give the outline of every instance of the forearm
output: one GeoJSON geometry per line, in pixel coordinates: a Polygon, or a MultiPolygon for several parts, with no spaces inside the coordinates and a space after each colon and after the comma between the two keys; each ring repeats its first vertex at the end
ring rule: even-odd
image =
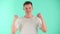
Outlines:
{"type": "Polygon", "coordinates": [[[12,32],[12,34],[15,34],[16,33],[16,29],[13,29],[12,32]]]}
{"type": "Polygon", "coordinates": [[[15,32],[12,32],[12,34],[15,34],[15,32]]]}
{"type": "Polygon", "coordinates": [[[41,29],[45,32],[47,31],[46,25],[44,21],[43,20],[41,29]]]}
{"type": "Polygon", "coordinates": [[[41,16],[40,18],[42,22],[42,27],[41,28],[43,32],[46,32],[47,30],[46,25],[43,18],[41,16]]]}
{"type": "Polygon", "coordinates": [[[15,26],[14,25],[13,23],[12,28],[12,34],[15,34],[16,30],[15,26]]]}
{"type": "Polygon", "coordinates": [[[15,34],[16,30],[14,23],[12,26],[12,34],[15,34]]]}
{"type": "Polygon", "coordinates": [[[15,34],[16,30],[15,23],[16,19],[13,20],[12,29],[12,34],[15,34]]]}

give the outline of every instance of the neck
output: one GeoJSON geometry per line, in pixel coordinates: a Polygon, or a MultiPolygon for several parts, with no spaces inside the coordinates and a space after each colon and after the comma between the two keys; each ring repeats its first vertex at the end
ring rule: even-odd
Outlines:
{"type": "Polygon", "coordinates": [[[31,18],[32,16],[32,14],[26,14],[25,17],[27,18],[31,18]]]}

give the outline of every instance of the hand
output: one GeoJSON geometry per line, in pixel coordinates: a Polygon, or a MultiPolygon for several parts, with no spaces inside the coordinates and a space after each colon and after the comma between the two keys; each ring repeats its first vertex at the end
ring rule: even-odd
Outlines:
{"type": "Polygon", "coordinates": [[[39,12],[37,15],[37,18],[38,16],[41,20],[42,24],[41,29],[43,32],[47,32],[46,24],[45,24],[44,20],[39,12]]]}
{"type": "Polygon", "coordinates": [[[15,21],[18,17],[16,14],[14,17],[14,19],[15,21]]]}
{"type": "Polygon", "coordinates": [[[41,14],[39,13],[38,12],[37,17],[42,18],[41,14]]]}

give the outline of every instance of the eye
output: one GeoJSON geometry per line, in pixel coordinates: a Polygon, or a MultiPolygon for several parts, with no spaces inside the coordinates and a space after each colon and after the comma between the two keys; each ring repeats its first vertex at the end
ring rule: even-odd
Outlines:
{"type": "Polygon", "coordinates": [[[25,9],[27,9],[26,7],[25,9]]]}
{"type": "Polygon", "coordinates": [[[31,7],[28,8],[31,9],[31,7]]]}

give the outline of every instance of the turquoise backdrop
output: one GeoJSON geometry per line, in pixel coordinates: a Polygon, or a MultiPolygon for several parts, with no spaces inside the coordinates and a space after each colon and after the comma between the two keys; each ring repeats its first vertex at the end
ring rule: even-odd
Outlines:
{"type": "MultiPolygon", "coordinates": [[[[35,16],[39,13],[41,13],[46,23],[46,24],[48,31],[45,33],[43,33],[38,27],[38,34],[60,34],[60,0],[30,0],[33,4],[33,15],[35,16]]],[[[23,17],[24,16],[23,3],[28,0],[0,0],[0,34],[11,34],[11,27],[14,15],[18,15],[19,17],[23,17]]],[[[17,31],[16,34],[19,34],[19,31],[17,31]]]]}

